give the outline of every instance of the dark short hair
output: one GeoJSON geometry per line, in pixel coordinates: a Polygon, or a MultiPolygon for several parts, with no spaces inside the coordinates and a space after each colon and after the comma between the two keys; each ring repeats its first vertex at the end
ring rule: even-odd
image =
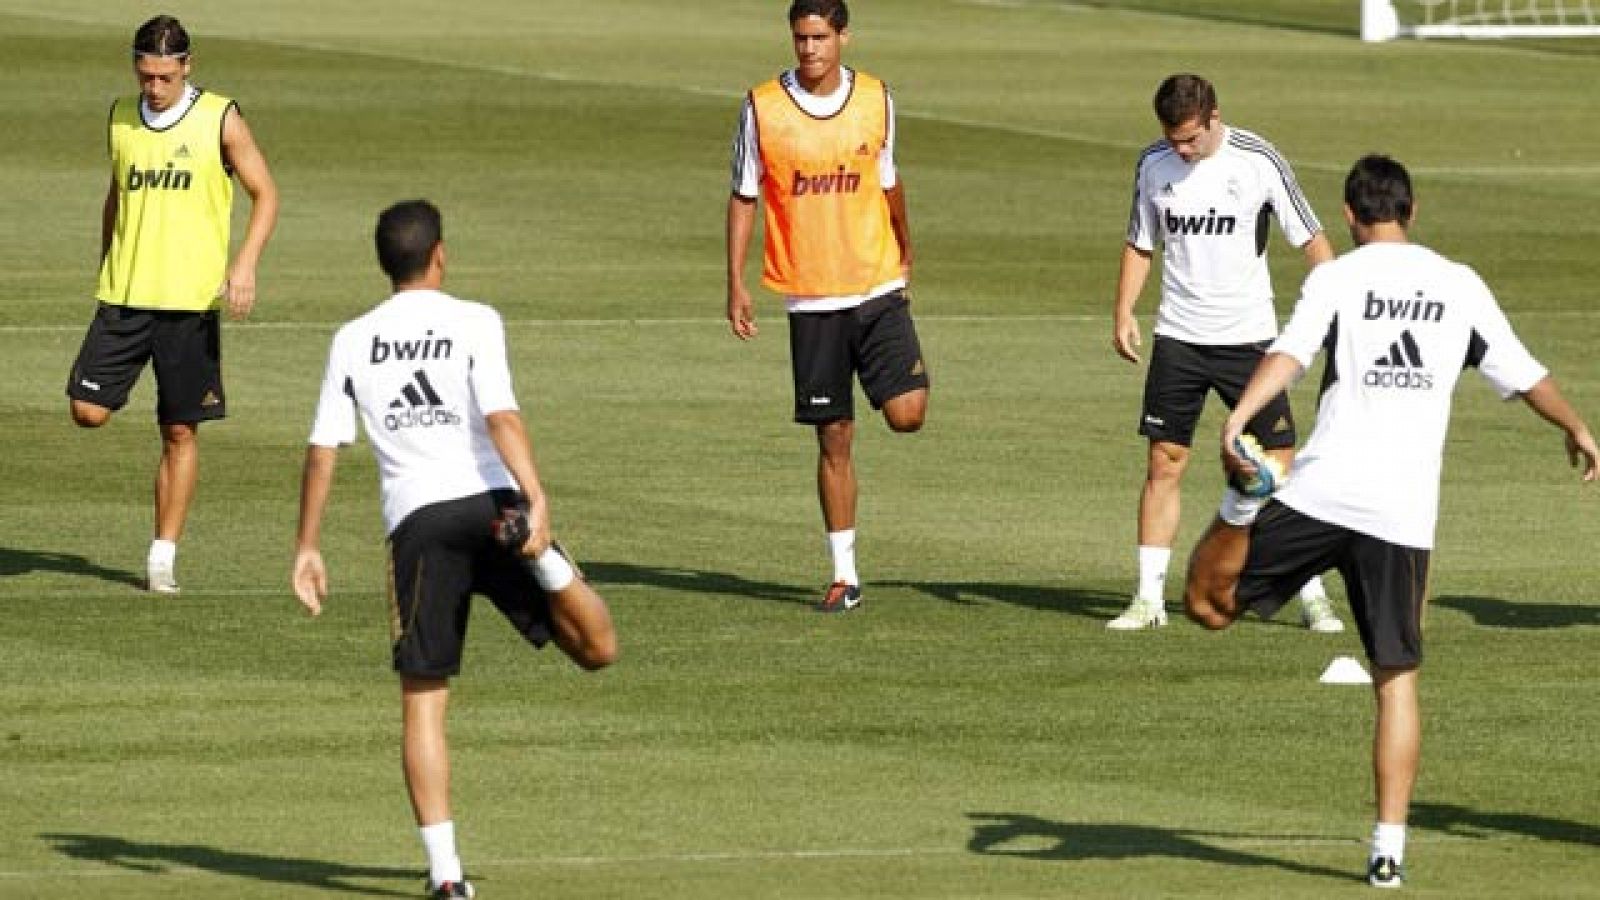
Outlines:
{"type": "Polygon", "coordinates": [[[1217,108],[1217,97],[1213,85],[1203,77],[1190,73],[1179,73],[1169,77],[1162,82],[1154,95],[1153,104],[1157,118],[1165,128],[1174,128],[1192,119],[1199,119],[1203,125],[1217,108]]]}
{"type": "Polygon", "coordinates": [[[380,214],[375,231],[375,246],[380,266],[393,283],[398,284],[412,280],[426,271],[434,248],[443,240],[442,217],[438,209],[426,200],[419,199],[394,204],[380,214]]]}
{"type": "Polygon", "coordinates": [[[826,19],[835,31],[842,31],[848,26],[849,12],[845,0],[794,0],[789,9],[788,20],[791,25],[806,17],[815,16],[826,19]]]}
{"type": "Polygon", "coordinates": [[[146,56],[186,58],[190,52],[190,38],[180,21],[175,17],[168,15],[157,15],[143,23],[136,32],[132,44],[132,53],[135,58],[146,56]]]}
{"type": "Polygon", "coordinates": [[[1414,202],[1411,180],[1405,167],[1391,157],[1380,154],[1369,154],[1358,160],[1347,175],[1344,188],[1344,202],[1350,209],[1356,221],[1366,226],[1384,222],[1396,222],[1404,226],[1411,218],[1414,202]]]}

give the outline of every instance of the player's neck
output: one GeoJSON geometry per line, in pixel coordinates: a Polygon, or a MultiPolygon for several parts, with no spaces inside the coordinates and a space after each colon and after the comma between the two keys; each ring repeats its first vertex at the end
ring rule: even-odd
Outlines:
{"type": "Polygon", "coordinates": [[[836,92],[842,83],[842,66],[835,66],[817,79],[807,79],[797,67],[795,71],[795,80],[799,87],[807,93],[814,96],[823,97],[829,96],[836,92]]]}
{"type": "Polygon", "coordinates": [[[1356,244],[1363,246],[1375,243],[1409,243],[1409,236],[1405,227],[1399,222],[1387,221],[1366,225],[1357,225],[1352,228],[1352,236],[1356,244]]]}

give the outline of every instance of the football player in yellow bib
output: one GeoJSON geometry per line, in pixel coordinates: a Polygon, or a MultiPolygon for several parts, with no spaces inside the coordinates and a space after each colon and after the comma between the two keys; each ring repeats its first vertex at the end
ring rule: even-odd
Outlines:
{"type": "Polygon", "coordinates": [[[825,612],[845,612],[862,604],[862,590],[855,563],[856,478],[852,460],[855,378],[894,432],[919,431],[926,416],[930,382],[910,312],[909,282],[912,254],[904,191],[894,164],[894,105],[886,85],[872,76],[841,65],[841,53],[849,37],[845,0],[794,0],[788,12],[797,66],[752,89],[745,102],[734,144],[733,183],[727,213],[727,315],[734,335],[746,341],[758,334],[753,304],[742,274],[759,199],[764,201],[763,286],[783,296],[788,310],[796,421],[814,426],[819,444],[818,490],[835,573],[818,606],[825,612]]]}
{"type": "Polygon", "coordinates": [[[118,99],[111,108],[108,139],[112,175],[104,204],[97,310],[70,374],[67,389],[73,422],[88,428],[103,426],[124,404],[147,362],[153,366],[158,386],[157,414],[163,445],[155,481],[155,535],[146,561],[149,590],[176,594],[175,553],[198,479],[198,423],[226,415],[221,375],[219,310],[225,307],[231,318],[247,317],[255,302],[257,264],[276,222],[279,196],[266,162],[234,101],[190,84],[190,36],[176,18],[159,15],[143,23],[135,34],[131,55],[140,93],[118,99]],[[229,260],[230,218],[234,176],[252,200],[245,238],[229,260]]]}

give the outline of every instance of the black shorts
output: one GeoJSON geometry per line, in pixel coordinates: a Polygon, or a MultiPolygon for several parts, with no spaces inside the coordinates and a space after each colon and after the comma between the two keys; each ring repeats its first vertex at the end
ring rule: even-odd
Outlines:
{"type": "Polygon", "coordinates": [[[487,596],[523,637],[540,648],[552,637],[550,602],[523,556],[496,543],[491,527],[503,508],[522,503],[515,491],[499,490],[424,506],[408,515],[392,533],[388,595],[390,603],[393,667],[399,674],[421,678],[449,678],[459,673],[472,593],[487,596]]]}
{"type": "MultiPolygon", "coordinates": [[[[1217,346],[1193,344],[1158,335],[1153,338],[1153,347],[1145,385],[1139,433],[1153,440],[1190,447],[1207,392],[1214,389],[1229,409],[1233,409],[1264,353],[1267,343],[1217,346]]],[[[1266,448],[1293,447],[1297,437],[1287,394],[1278,395],[1245,428],[1266,448]]]]}
{"type": "Polygon", "coordinates": [[[147,362],[154,368],[158,392],[157,415],[160,422],[196,422],[223,418],[227,412],[221,375],[220,328],[218,313],[150,310],[100,303],[70,373],[66,391],[70,398],[120,411],[147,362]]]}
{"type": "Polygon", "coordinates": [[[1235,592],[1238,602],[1269,619],[1313,576],[1335,568],[1343,580],[1366,655],[1375,666],[1385,669],[1412,669],[1422,662],[1421,618],[1427,596],[1430,550],[1399,545],[1312,518],[1274,500],[1264,506],[1252,527],[1248,555],[1235,592]]]}
{"type": "Polygon", "coordinates": [[[930,385],[905,292],[898,290],[873,298],[857,307],[838,311],[789,313],[790,338],[795,400],[795,422],[815,423],[854,418],[852,375],[857,374],[874,410],[893,398],[930,385]]]}

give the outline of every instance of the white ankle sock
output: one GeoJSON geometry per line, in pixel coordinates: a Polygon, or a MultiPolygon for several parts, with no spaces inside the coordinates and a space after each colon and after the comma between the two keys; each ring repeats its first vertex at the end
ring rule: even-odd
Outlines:
{"type": "Polygon", "coordinates": [[[430,880],[436,886],[445,882],[460,882],[463,876],[462,865],[457,853],[453,821],[447,821],[433,825],[420,827],[419,831],[429,860],[430,880]]]}
{"type": "Polygon", "coordinates": [[[860,583],[856,568],[855,553],[855,542],[856,532],[854,528],[828,533],[827,537],[832,558],[834,573],[834,581],[843,581],[853,585],[860,583]]]}
{"type": "Polygon", "coordinates": [[[156,539],[151,542],[147,557],[147,564],[152,565],[170,566],[174,564],[177,546],[174,541],[156,539]]]}
{"type": "Polygon", "coordinates": [[[1299,593],[1300,597],[1304,600],[1326,600],[1328,596],[1324,585],[1321,576],[1314,576],[1303,585],[1299,593]]]}
{"type": "Polygon", "coordinates": [[[1374,828],[1372,840],[1371,859],[1386,857],[1392,858],[1397,864],[1403,863],[1406,838],[1406,827],[1404,823],[1397,824],[1378,822],[1374,828]]]}
{"type": "Polygon", "coordinates": [[[1140,545],[1138,549],[1138,581],[1137,596],[1142,599],[1153,601],[1162,601],[1164,597],[1164,584],[1172,552],[1170,547],[1140,545]]]}
{"type": "Polygon", "coordinates": [[[1237,527],[1245,527],[1252,524],[1264,502],[1262,498],[1247,497],[1230,486],[1225,491],[1218,512],[1219,517],[1228,524],[1237,527]]]}

